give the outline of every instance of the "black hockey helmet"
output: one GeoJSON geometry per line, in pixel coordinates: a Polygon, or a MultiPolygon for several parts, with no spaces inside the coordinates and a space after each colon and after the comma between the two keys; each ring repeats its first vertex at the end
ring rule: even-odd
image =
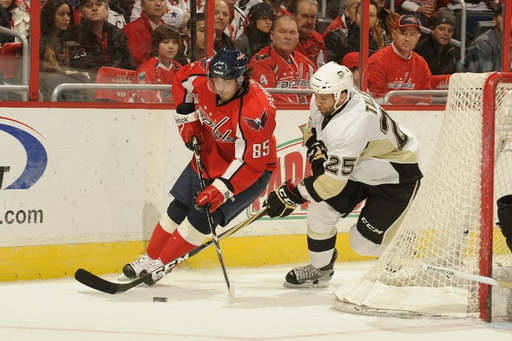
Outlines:
{"type": "Polygon", "coordinates": [[[230,79],[238,79],[244,75],[247,70],[248,66],[248,58],[242,51],[238,50],[230,50],[223,48],[213,57],[210,63],[209,70],[209,77],[213,78],[230,79]]]}
{"type": "Polygon", "coordinates": [[[258,3],[254,5],[250,8],[248,16],[252,23],[253,22],[257,20],[257,19],[261,17],[266,16],[273,18],[275,17],[274,11],[270,5],[262,2],[263,3],[258,3]]]}

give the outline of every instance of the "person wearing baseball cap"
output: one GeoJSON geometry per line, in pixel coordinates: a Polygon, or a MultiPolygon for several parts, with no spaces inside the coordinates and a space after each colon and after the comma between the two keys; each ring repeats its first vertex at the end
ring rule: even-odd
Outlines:
{"type": "Polygon", "coordinates": [[[470,45],[466,54],[463,66],[463,71],[468,72],[481,72],[502,71],[502,43],[503,39],[502,34],[503,17],[502,12],[503,8],[502,6],[498,6],[495,11],[493,20],[495,24],[494,28],[490,29],[476,38],[470,45]]]}
{"type": "Polygon", "coordinates": [[[424,39],[421,39],[414,50],[426,60],[433,75],[437,75],[452,74],[458,71],[458,61],[460,57],[460,48],[450,44],[450,42],[454,34],[456,26],[456,19],[452,11],[446,8],[441,8],[431,17],[431,34],[424,39]]]}
{"type": "Polygon", "coordinates": [[[356,51],[354,51],[346,54],[343,58],[340,64],[348,68],[352,73],[353,82],[354,86],[355,86],[359,87],[360,77],[360,69],[359,67],[360,53],[356,51]]]}
{"type": "Polygon", "coordinates": [[[419,19],[412,15],[401,15],[396,22],[395,27],[395,28],[399,28],[402,29],[408,27],[412,27],[416,28],[421,34],[421,23],[419,19]]]}
{"type": "MultiPolygon", "coordinates": [[[[427,63],[423,57],[413,51],[419,41],[421,33],[421,23],[414,15],[403,15],[396,21],[395,28],[392,33],[393,42],[388,46],[378,51],[371,56],[368,61],[368,91],[377,99],[381,99],[385,96],[387,92],[394,90],[430,90],[430,84],[431,72],[427,63]]],[[[417,99],[405,96],[393,97],[392,104],[413,104],[417,103],[417,99]]]]}
{"type": "Polygon", "coordinates": [[[271,27],[275,16],[273,8],[268,3],[261,2],[252,6],[249,11],[249,24],[242,35],[234,41],[235,48],[243,51],[249,60],[260,50],[271,43],[270,34],[271,27]]]}

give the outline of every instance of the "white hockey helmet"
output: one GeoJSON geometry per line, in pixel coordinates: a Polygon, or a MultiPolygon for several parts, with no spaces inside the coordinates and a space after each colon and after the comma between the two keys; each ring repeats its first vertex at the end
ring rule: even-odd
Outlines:
{"type": "Polygon", "coordinates": [[[337,104],[343,90],[347,92],[347,100],[348,100],[353,88],[353,81],[352,72],[346,67],[332,61],[320,67],[313,75],[310,81],[310,86],[315,94],[334,94],[335,104],[334,108],[335,110],[342,106],[345,103],[337,104]]]}

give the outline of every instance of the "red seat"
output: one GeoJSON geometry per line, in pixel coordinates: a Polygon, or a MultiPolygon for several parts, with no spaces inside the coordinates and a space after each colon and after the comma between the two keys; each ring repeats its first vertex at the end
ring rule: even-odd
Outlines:
{"type": "Polygon", "coordinates": [[[431,90],[448,90],[449,84],[449,79],[451,75],[450,74],[447,74],[443,75],[432,75],[430,79],[430,86],[431,90]]]}
{"type": "Polygon", "coordinates": [[[4,79],[8,80],[15,78],[17,74],[20,67],[21,58],[22,52],[22,46],[21,42],[14,42],[12,43],[5,43],[1,46],[0,57],[0,71],[2,72],[4,79]]]}
{"type": "MultiPolygon", "coordinates": [[[[132,84],[136,83],[136,71],[110,67],[101,67],[98,71],[96,79],[96,83],[111,84],[132,84]]],[[[118,102],[129,102],[135,92],[132,90],[121,89],[117,90],[95,90],[95,100],[104,100],[118,102]]]]}

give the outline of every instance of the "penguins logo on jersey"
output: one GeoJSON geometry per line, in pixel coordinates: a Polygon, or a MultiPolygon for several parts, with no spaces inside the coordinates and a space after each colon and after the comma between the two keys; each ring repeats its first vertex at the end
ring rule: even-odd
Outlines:
{"type": "Polygon", "coordinates": [[[244,120],[249,127],[259,132],[260,128],[264,129],[268,120],[268,114],[265,108],[262,114],[259,118],[254,119],[250,118],[248,118],[244,116],[244,120]]]}

